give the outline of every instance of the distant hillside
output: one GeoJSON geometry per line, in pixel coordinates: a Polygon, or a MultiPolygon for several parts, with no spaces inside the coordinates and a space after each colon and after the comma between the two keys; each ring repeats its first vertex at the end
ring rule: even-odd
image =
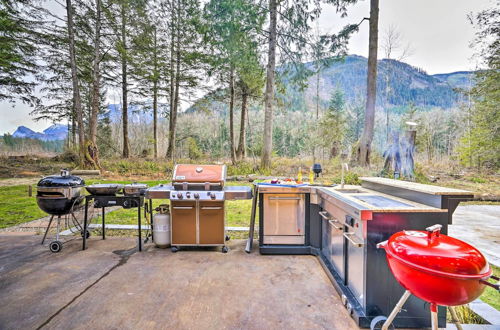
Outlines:
{"type": "MultiPolygon", "coordinates": [[[[469,87],[473,72],[458,72],[446,74],[429,75],[423,70],[400,61],[383,59],[378,61],[377,92],[377,105],[382,106],[386,105],[393,106],[405,106],[411,104],[421,107],[434,107],[449,108],[454,106],[461,96],[453,89],[469,87]]],[[[346,57],[343,61],[335,62],[320,73],[320,98],[325,101],[329,99],[333,90],[338,89],[342,90],[347,100],[352,101],[366,94],[367,59],[361,56],[352,55],[346,57]]],[[[307,102],[315,102],[316,94],[316,75],[308,79],[308,87],[303,95],[307,102]]],[[[305,65],[311,66],[312,62],[305,65]]]]}
{"type": "Polygon", "coordinates": [[[44,141],[58,141],[66,139],[68,132],[66,125],[58,124],[54,124],[46,129],[42,132],[36,132],[32,130],[25,126],[19,126],[16,130],[12,135],[12,137],[17,138],[23,138],[34,139],[44,141]]]}
{"type": "MultiPolygon", "coordinates": [[[[377,106],[405,107],[411,104],[421,108],[428,108],[432,107],[449,108],[455,106],[460,97],[457,88],[467,89],[471,86],[474,73],[465,71],[442,74],[429,75],[423,70],[400,61],[383,59],[378,61],[377,96],[377,106]]],[[[362,102],[366,94],[367,58],[351,54],[340,61],[333,62],[320,73],[320,80],[319,97],[322,104],[326,104],[335,90],[339,89],[343,92],[347,102],[362,102]]],[[[315,106],[316,100],[316,86],[317,76],[315,75],[308,79],[305,90],[301,90],[290,82],[290,76],[283,77],[285,93],[277,96],[284,102],[286,110],[295,111],[301,111],[315,106]]],[[[209,108],[216,112],[225,112],[227,108],[220,92],[209,94],[195,103],[188,111],[205,111],[209,108]]],[[[314,63],[310,62],[305,64],[307,68],[312,68],[314,63]]]]}
{"type": "Polygon", "coordinates": [[[474,72],[468,71],[460,71],[456,72],[441,74],[436,74],[432,76],[436,78],[447,83],[453,87],[465,89],[470,89],[474,83],[473,76],[474,72]]]}

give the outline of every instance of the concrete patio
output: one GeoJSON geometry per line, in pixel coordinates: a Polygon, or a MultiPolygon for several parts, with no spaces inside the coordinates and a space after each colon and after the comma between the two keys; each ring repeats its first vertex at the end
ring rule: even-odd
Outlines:
{"type": "Polygon", "coordinates": [[[95,237],[91,238],[87,251],[80,251],[82,240],[74,240],[66,244],[60,253],[54,254],[40,244],[40,236],[21,236],[0,236],[0,329],[90,329],[222,329],[346,329],[357,328],[343,307],[337,294],[316,258],[312,256],[262,256],[257,253],[245,254],[242,240],[230,242],[231,251],[227,254],[210,251],[181,251],[176,254],[148,245],[143,253],[136,252],[134,238],[110,238],[103,241],[95,237]]]}

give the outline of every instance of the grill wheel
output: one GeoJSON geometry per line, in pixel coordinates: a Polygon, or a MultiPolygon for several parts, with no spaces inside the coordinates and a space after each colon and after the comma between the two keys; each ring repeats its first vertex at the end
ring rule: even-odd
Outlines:
{"type": "Polygon", "coordinates": [[[49,246],[50,251],[54,253],[57,253],[61,251],[63,246],[62,242],[58,241],[52,241],[49,246]]]}

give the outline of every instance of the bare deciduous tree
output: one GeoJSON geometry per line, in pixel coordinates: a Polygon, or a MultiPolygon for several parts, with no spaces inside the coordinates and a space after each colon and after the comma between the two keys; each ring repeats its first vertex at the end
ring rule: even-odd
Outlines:
{"type": "Polygon", "coordinates": [[[358,144],[357,151],[357,160],[359,164],[364,166],[369,165],[370,161],[371,148],[374,132],[375,109],[376,95],[377,62],[378,32],[379,0],[371,0],[370,3],[369,38],[369,51],[367,77],[367,94],[365,114],[365,122],[362,136],[358,144]]]}

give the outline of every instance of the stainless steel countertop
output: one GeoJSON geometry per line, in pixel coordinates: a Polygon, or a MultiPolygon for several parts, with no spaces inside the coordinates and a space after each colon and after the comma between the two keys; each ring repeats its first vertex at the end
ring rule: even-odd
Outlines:
{"type": "Polygon", "coordinates": [[[353,185],[345,185],[343,189],[339,186],[330,188],[318,187],[315,193],[318,194],[320,198],[326,201],[333,202],[335,200],[359,211],[384,212],[448,212],[444,210],[427,205],[400,198],[395,196],[389,195],[376,191],[353,185]],[[375,206],[362,199],[368,200],[370,198],[378,198],[382,201],[393,201],[393,205],[381,206],[375,206]],[[347,191],[353,191],[349,193],[342,192],[342,190],[347,191]]]}
{"type": "Polygon", "coordinates": [[[355,185],[345,185],[343,188],[339,185],[328,187],[309,185],[294,187],[289,187],[277,185],[259,185],[259,193],[309,193],[313,196],[316,195],[317,199],[312,197],[311,200],[316,200],[316,203],[330,203],[356,214],[375,212],[447,212],[447,211],[427,205],[390,195],[355,185]],[[369,200],[385,205],[381,206],[379,205],[375,206],[369,203],[369,200]]]}

